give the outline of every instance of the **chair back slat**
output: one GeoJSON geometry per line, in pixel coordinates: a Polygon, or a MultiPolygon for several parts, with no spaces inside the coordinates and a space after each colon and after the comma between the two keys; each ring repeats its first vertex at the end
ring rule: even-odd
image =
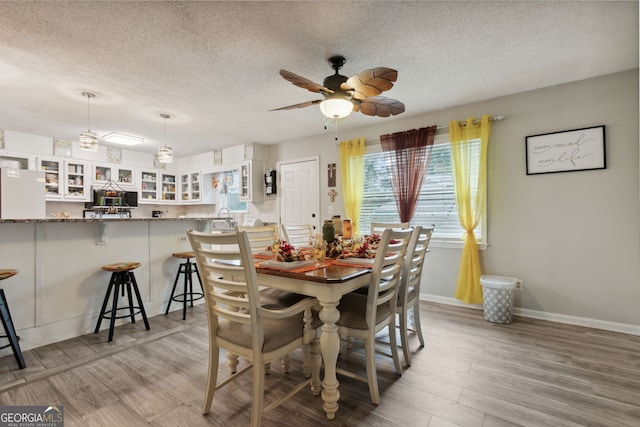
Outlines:
{"type": "Polygon", "coordinates": [[[311,245],[311,241],[313,236],[313,226],[310,224],[283,224],[282,229],[283,233],[282,234],[283,239],[288,243],[294,246],[306,246],[311,245]]]}
{"type": "Polygon", "coordinates": [[[263,226],[257,226],[253,227],[245,226],[238,226],[236,230],[244,232],[247,234],[250,244],[251,251],[254,253],[266,251],[272,244],[276,240],[280,238],[280,236],[277,225],[265,225],[263,226]]]}
{"type": "Polygon", "coordinates": [[[371,234],[381,234],[384,230],[388,228],[395,229],[405,229],[409,228],[409,222],[389,223],[372,222],[370,230],[371,230],[371,234]]]}

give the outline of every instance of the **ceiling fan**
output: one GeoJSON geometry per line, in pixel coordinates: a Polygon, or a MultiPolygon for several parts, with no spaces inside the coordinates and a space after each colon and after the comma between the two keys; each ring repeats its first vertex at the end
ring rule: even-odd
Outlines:
{"type": "Polygon", "coordinates": [[[349,78],[338,73],[339,69],[345,64],[346,60],[343,56],[334,56],[327,60],[336,73],[325,78],[322,85],[285,70],[280,70],[280,74],[284,79],[301,88],[324,95],[324,99],[318,99],[275,109],[270,111],[287,110],[306,107],[319,103],[322,112],[327,118],[337,119],[346,117],[353,111],[358,111],[366,115],[372,116],[387,117],[405,112],[405,107],[403,103],[397,100],[378,95],[384,91],[390,90],[397,79],[397,71],[386,67],[378,67],[366,70],[349,78]]]}

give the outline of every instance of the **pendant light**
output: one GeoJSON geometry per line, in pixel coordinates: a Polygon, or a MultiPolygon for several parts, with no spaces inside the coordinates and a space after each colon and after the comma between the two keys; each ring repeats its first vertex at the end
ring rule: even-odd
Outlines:
{"type": "Polygon", "coordinates": [[[158,153],[158,161],[162,163],[173,163],[173,149],[167,145],[166,128],[166,123],[167,119],[171,117],[169,113],[160,113],[160,117],[164,118],[164,140],[165,144],[159,148],[158,153]]]}
{"type": "Polygon", "coordinates": [[[87,91],[83,91],[82,95],[87,97],[88,101],[88,123],[87,130],[81,132],[79,136],[80,144],[80,149],[87,151],[97,151],[98,147],[98,138],[96,133],[90,130],[90,102],[91,98],[97,97],[95,93],[87,91]]]}

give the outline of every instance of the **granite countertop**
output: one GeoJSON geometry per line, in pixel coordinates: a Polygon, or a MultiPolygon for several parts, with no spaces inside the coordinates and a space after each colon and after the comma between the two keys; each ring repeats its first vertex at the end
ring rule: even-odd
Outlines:
{"type": "Polygon", "coordinates": [[[216,218],[206,217],[136,217],[132,218],[71,218],[67,219],[53,218],[25,219],[0,219],[0,224],[5,223],[71,223],[75,222],[90,223],[110,222],[119,221],[137,222],[146,221],[210,221],[216,218]]]}

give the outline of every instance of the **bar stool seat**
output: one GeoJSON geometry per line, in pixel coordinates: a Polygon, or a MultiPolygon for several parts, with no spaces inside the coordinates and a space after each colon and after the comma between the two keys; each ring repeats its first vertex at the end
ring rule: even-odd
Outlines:
{"type": "Polygon", "coordinates": [[[194,292],[192,276],[193,272],[196,274],[202,291],[202,283],[196,263],[190,261],[195,257],[194,252],[177,252],[172,254],[173,257],[180,259],[186,259],[186,261],[180,264],[176,276],[166,310],[164,315],[168,315],[172,301],[181,302],[183,303],[183,320],[186,319],[187,302],[189,301],[192,308],[193,306],[193,302],[204,297],[204,291],[200,292],[194,292]],[[175,295],[176,288],[181,274],[184,274],[184,284],[183,293],[175,295]]]}
{"type": "MultiPolygon", "coordinates": [[[[16,333],[9,309],[8,303],[3,289],[0,287],[0,318],[5,330],[6,335],[0,335],[3,338],[8,338],[9,344],[0,347],[0,349],[8,347],[11,347],[18,365],[20,369],[24,369],[26,366],[19,344],[19,340],[20,338],[16,333]]],[[[18,274],[18,270],[10,269],[0,269],[0,280],[4,280],[14,276],[14,275],[18,274]]]]}
{"type": "Polygon", "coordinates": [[[115,323],[115,319],[130,317],[132,323],[135,323],[135,315],[141,314],[147,331],[150,327],[133,270],[141,266],[139,262],[121,262],[102,266],[103,270],[111,272],[111,277],[94,333],[98,333],[103,318],[110,319],[109,336],[108,341],[111,342],[113,338],[115,323]],[[118,299],[120,292],[124,298],[126,292],[128,299],[129,306],[118,308],[118,299]],[[112,290],[113,294],[112,308],[108,310],[106,309],[112,290]],[[134,306],[133,302],[132,289],[135,294],[138,306],[134,306]],[[119,310],[128,310],[129,314],[117,315],[119,310]]]}

